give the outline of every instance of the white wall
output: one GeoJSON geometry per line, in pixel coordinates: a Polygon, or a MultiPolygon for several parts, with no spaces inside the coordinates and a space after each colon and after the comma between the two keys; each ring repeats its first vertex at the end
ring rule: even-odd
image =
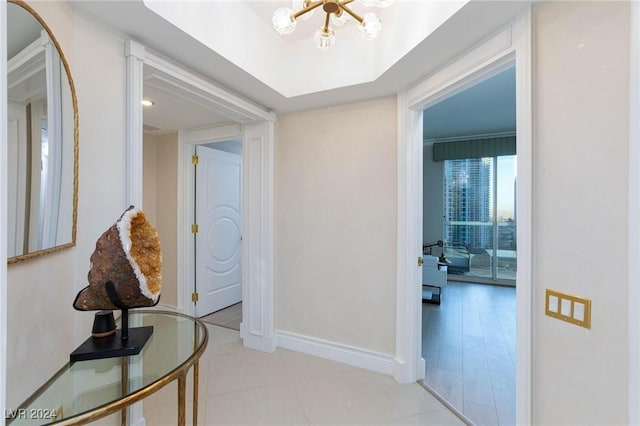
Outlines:
{"type": "Polygon", "coordinates": [[[533,206],[535,323],[534,328],[534,423],[544,425],[610,425],[627,423],[628,404],[639,404],[627,398],[628,344],[627,321],[627,238],[639,238],[627,234],[627,204],[629,89],[629,4],[625,2],[551,2],[536,5],[533,10],[534,178],[533,206]],[[565,323],[544,315],[544,295],[545,287],[592,298],[592,326],[590,330],[565,323]]]}
{"type": "Polygon", "coordinates": [[[124,40],[77,15],[64,2],[29,2],[47,22],[61,45],[69,63],[77,91],[80,127],[79,193],[77,247],[8,266],[8,281],[7,323],[8,331],[7,362],[7,408],[14,408],[36,389],[68,360],[69,353],[90,334],[94,312],[83,313],[74,311],[72,305],[76,293],[87,284],[89,258],[95,247],[95,241],[119,216],[125,208],[124,86],[124,40]]]}
{"type": "Polygon", "coordinates": [[[158,232],[162,249],[163,265],[162,276],[163,276],[161,304],[173,307],[177,307],[177,199],[177,178],[178,138],[177,133],[156,136],[149,134],[144,134],[143,162],[144,166],[143,175],[143,200],[145,214],[158,232]]]}
{"type": "Polygon", "coordinates": [[[156,190],[157,192],[157,136],[145,133],[143,135],[143,209],[149,221],[153,224],[157,223],[156,213],[157,203],[156,190]]]}
{"type": "Polygon", "coordinates": [[[393,355],[395,344],[396,198],[396,98],[386,98],[374,101],[279,116],[276,125],[276,147],[275,158],[276,180],[276,253],[275,296],[277,329],[393,355]]]}

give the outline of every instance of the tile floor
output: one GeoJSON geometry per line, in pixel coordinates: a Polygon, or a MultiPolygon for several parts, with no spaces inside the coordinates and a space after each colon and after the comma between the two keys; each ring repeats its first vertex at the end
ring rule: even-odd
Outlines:
{"type": "MultiPolygon", "coordinates": [[[[463,423],[418,384],[398,384],[392,377],[280,348],[269,354],[243,348],[237,331],[215,326],[207,325],[210,333],[208,347],[200,361],[199,425],[372,425],[376,424],[399,425],[463,425],[463,423]]],[[[172,383],[144,401],[144,414],[147,426],[175,425],[177,417],[176,402],[177,386],[172,383]]],[[[190,407],[192,379],[189,373],[187,404],[190,407]]],[[[191,407],[187,411],[187,424],[191,424],[191,407]]]]}

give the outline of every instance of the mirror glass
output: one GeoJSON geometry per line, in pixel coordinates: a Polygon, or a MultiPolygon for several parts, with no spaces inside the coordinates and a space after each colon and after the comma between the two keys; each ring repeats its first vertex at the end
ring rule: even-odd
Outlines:
{"type": "Polygon", "coordinates": [[[75,245],[77,193],[77,104],[68,66],[53,35],[41,18],[25,2],[9,0],[7,4],[7,29],[8,167],[8,258],[11,263],[75,245]]]}

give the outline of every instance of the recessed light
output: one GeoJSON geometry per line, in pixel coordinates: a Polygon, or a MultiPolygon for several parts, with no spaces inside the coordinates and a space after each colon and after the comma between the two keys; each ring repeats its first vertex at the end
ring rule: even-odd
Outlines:
{"type": "Polygon", "coordinates": [[[149,107],[154,105],[156,103],[152,101],[147,99],[143,99],[142,101],[142,105],[146,107],[149,107]]]}

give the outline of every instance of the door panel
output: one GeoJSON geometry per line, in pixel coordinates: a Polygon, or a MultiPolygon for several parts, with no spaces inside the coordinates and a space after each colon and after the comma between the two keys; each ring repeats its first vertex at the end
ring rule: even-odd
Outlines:
{"type": "Polygon", "coordinates": [[[199,228],[196,237],[196,287],[199,294],[199,299],[196,305],[196,316],[203,316],[241,301],[241,251],[242,230],[241,201],[241,156],[220,151],[203,146],[197,146],[196,152],[199,158],[196,181],[196,222],[199,228]]]}

